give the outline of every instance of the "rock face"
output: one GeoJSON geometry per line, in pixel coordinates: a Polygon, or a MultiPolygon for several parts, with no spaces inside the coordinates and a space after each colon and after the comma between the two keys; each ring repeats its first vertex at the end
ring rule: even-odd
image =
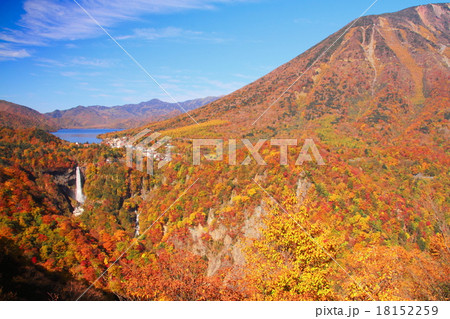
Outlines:
{"type": "MultiPolygon", "coordinates": [[[[214,275],[221,267],[228,266],[242,266],[246,263],[244,250],[251,241],[260,238],[262,230],[265,226],[263,219],[267,212],[265,208],[267,204],[262,200],[260,205],[251,210],[245,212],[245,218],[242,224],[233,228],[226,227],[214,213],[214,209],[210,209],[206,225],[199,224],[189,229],[191,235],[190,242],[186,244],[188,249],[192,252],[200,256],[206,257],[209,261],[207,272],[208,277],[214,275]],[[228,234],[231,232],[241,234],[233,238],[228,234]],[[208,242],[202,239],[206,237],[211,238],[208,242]]],[[[303,173],[298,179],[296,193],[299,206],[306,198],[308,192],[312,184],[303,173]]]]}
{"type": "Polygon", "coordinates": [[[191,237],[191,244],[187,244],[192,252],[201,256],[207,257],[209,264],[208,263],[207,276],[213,276],[222,266],[240,266],[245,264],[245,256],[243,251],[250,240],[256,239],[260,237],[260,231],[264,225],[262,219],[265,214],[264,208],[265,203],[261,201],[261,205],[256,207],[254,210],[246,212],[246,219],[239,229],[231,229],[220,223],[216,217],[212,208],[208,215],[207,226],[198,225],[190,229],[191,237]],[[230,231],[237,232],[243,235],[234,239],[228,234],[230,231]],[[202,238],[206,234],[211,238],[209,242],[205,242],[202,238]]]}
{"type": "Polygon", "coordinates": [[[73,168],[72,169],[55,171],[49,172],[53,177],[60,189],[63,194],[75,200],[76,198],[75,188],[76,184],[76,170],[77,169],[73,168]]]}
{"type": "Polygon", "coordinates": [[[48,174],[52,175],[55,182],[58,186],[59,193],[61,198],[58,202],[58,206],[60,207],[61,211],[69,211],[75,214],[75,210],[79,216],[82,212],[81,208],[75,203],[80,203],[77,199],[83,199],[83,203],[85,199],[83,193],[81,198],[79,193],[77,196],[77,175],[79,175],[80,184],[83,179],[83,168],[72,168],[67,170],[62,170],[47,172],[48,174]]]}
{"type": "Polygon", "coordinates": [[[298,199],[298,203],[301,204],[305,200],[308,191],[312,185],[312,183],[305,178],[304,174],[302,174],[299,179],[297,183],[296,195],[298,199]]]}

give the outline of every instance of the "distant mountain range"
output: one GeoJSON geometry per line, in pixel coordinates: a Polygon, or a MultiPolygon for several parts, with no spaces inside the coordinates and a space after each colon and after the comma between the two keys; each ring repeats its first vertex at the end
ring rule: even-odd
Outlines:
{"type": "Polygon", "coordinates": [[[49,113],[43,114],[29,107],[2,100],[0,100],[0,126],[14,128],[14,129],[37,128],[49,131],[55,131],[61,128],[134,128],[156,121],[168,119],[172,117],[205,105],[218,99],[218,97],[207,97],[176,103],[170,103],[155,99],[137,104],[130,104],[110,107],[102,106],[80,106],[66,110],[57,110],[49,113]]]}
{"type": "Polygon", "coordinates": [[[48,131],[53,131],[58,129],[58,124],[52,119],[28,107],[9,102],[8,101],[0,100],[0,126],[8,127],[16,129],[22,129],[36,127],[48,131]]]}
{"type": "Polygon", "coordinates": [[[150,122],[168,119],[169,118],[205,105],[218,99],[218,97],[207,97],[176,103],[170,103],[155,99],[137,104],[130,104],[110,107],[102,106],[80,106],[70,109],[62,111],[58,110],[45,114],[63,128],[131,128],[141,126],[150,122]]]}

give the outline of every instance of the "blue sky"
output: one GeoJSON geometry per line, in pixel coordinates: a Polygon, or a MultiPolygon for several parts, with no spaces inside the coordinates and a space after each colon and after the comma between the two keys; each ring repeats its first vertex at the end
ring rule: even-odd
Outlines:
{"type": "MultiPolygon", "coordinates": [[[[173,98],[179,101],[207,96],[227,94],[253,81],[303,52],[356,18],[372,4],[374,0],[342,1],[261,0],[77,0],[79,4],[109,32],[173,98]]],[[[0,98],[46,112],[83,105],[104,105],[109,106],[140,102],[156,98],[167,101],[172,99],[138,67],[73,0],[0,0],[0,98]]],[[[412,6],[428,3],[424,1],[394,0],[379,0],[366,14],[376,14],[396,11],[412,6]]]]}

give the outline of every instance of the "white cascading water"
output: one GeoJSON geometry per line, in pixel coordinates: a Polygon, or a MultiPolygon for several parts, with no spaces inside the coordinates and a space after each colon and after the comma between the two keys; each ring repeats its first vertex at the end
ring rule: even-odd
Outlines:
{"type": "Polygon", "coordinates": [[[140,234],[139,216],[139,214],[136,210],[135,212],[136,216],[136,222],[135,233],[135,237],[138,237],[140,234]]]}
{"type": "Polygon", "coordinates": [[[76,199],[78,203],[83,204],[85,200],[85,196],[83,194],[82,187],[81,174],[80,169],[78,166],[76,169],[76,199]]]}

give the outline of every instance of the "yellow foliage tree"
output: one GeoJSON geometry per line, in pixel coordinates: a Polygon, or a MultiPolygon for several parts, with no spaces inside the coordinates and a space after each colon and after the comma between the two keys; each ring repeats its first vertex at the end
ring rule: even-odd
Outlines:
{"type": "Polygon", "coordinates": [[[261,230],[262,234],[261,238],[252,242],[246,250],[247,256],[247,262],[243,282],[246,282],[252,299],[261,300],[331,300],[336,299],[332,290],[333,283],[328,279],[331,270],[331,266],[338,250],[338,239],[332,235],[330,229],[317,224],[311,224],[308,220],[308,213],[304,205],[298,207],[296,198],[292,195],[280,205],[274,203],[269,212],[264,218],[265,227],[261,230]]]}

